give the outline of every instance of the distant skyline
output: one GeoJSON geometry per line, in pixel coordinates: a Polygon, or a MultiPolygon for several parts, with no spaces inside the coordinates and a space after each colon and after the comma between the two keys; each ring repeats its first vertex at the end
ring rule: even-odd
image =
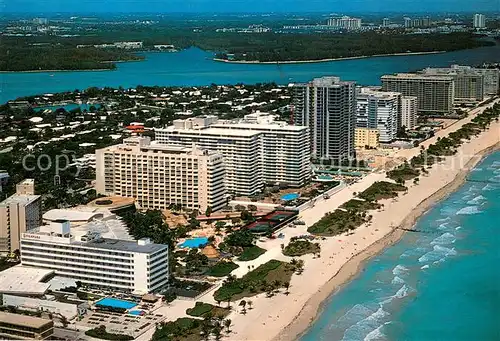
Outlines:
{"type": "Polygon", "coordinates": [[[245,12],[250,13],[273,12],[285,13],[292,12],[314,12],[359,13],[376,12],[381,13],[390,12],[483,12],[500,11],[500,0],[328,0],[283,0],[279,1],[271,0],[145,0],[28,0],[0,0],[0,12],[7,13],[55,13],[59,12],[76,13],[111,13],[115,12],[124,13],[135,13],[139,12],[148,13],[156,12],[163,13],[187,12],[218,13],[226,13],[245,12]]]}

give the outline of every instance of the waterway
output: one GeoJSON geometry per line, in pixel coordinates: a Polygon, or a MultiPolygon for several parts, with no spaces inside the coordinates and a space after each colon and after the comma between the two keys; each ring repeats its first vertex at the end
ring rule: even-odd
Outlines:
{"type": "Polygon", "coordinates": [[[498,320],[500,313],[500,254],[499,250],[500,232],[500,152],[496,152],[485,159],[469,174],[469,180],[463,186],[421,217],[415,227],[424,233],[407,233],[399,242],[368,262],[361,274],[325,302],[323,312],[300,341],[424,341],[436,340],[445,341],[487,341],[500,340],[500,331],[498,320]]]}
{"type": "Polygon", "coordinates": [[[218,84],[235,84],[240,83],[251,84],[261,82],[275,82],[279,84],[307,81],[314,77],[326,75],[337,75],[346,80],[353,80],[363,85],[376,85],[380,83],[380,76],[391,73],[412,71],[431,66],[446,66],[454,63],[474,65],[484,62],[495,61],[500,55],[500,46],[496,46],[438,54],[378,57],[317,63],[266,65],[221,63],[212,60],[213,54],[196,48],[189,49],[174,53],[164,53],[152,52],[144,53],[146,61],[117,63],[117,69],[112,71],[40,72],[0,72],[0,104],[22,96],[84,89],[92,86],[103,87],[134,87],[138,85],[187,86],[218,84]]]}

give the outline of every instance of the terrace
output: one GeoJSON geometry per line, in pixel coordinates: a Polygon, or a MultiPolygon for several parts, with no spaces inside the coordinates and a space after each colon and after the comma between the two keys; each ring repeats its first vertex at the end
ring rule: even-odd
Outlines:
{"type": "Polygon", "coordinates": [[[274,211],[251,223],[247,224],[244,228],[246,228],[252,233],[261,235],[265,234],[272,233],[283,227],[295,219],[298,215],[298,211],[290,211],[280,210],[278,211],[274,211]]]}

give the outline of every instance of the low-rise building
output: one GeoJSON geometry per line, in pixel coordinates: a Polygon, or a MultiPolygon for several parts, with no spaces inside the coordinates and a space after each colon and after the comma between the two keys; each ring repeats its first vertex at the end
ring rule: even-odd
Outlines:
{"type": "Polygon", "coordinates": [[[5,312],[0,311],[0,338],[5,339],[32,340],[46,340],[52,337],[54,330],[54,325],[53,321],[36,317],[5,312]]]}
{"type": "Polygon", "coordinates": [[[355,144],[356,148],[377,148],[379,144],[379,136],[380,134],[378,129],[362,128],[355,128],[355,144]]]}
{"type": "Polygon", "coordinates": [[[68,320],[70,320],[78,316],[85,315],[89,304],[85,301],[81,301],[66,299],[63,301],[59,301],[53,296],[47,294],[45,299],[29,297],[3,294],[3,306],[14,307],[22,310],[33,311],[44,311],[63,316],[68,320]]]}
{"type": "Polygon", "coordinates": [[[70,231],[70,224],[67,220],[42,226],[29,233],[23,233],[21,240],[21,264],[25,266],[54,270],[56,275],[73,279],[89,286],[100,288],[109,291],[117,291],[138,294],[143,294],[156,291],[164,287],[168,280],[168,245],[155,244],[146,239],[131,241],[103,238],[96,232],[90,232],[77,239],[70,231]]]}

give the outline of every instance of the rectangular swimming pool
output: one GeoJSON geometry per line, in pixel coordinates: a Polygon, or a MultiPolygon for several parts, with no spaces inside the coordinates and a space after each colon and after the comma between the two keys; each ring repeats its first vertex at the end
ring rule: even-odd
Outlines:
{"type": "Polygon", "coordinates": [[[137,303],[118,299],[109,297],[108,298],[104,298],[95,303],[96,306],[117,308],[130,309],[138,305],[137,303]]]}

